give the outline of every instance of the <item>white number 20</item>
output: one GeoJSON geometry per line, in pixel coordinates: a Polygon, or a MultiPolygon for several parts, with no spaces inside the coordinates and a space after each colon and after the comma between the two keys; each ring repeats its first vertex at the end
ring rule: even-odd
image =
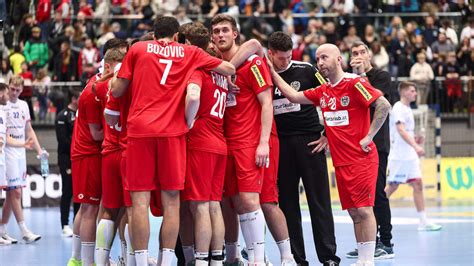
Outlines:
{"type": "Polygon", "coordinates": [[[161,79],[160,84],[163,85],[166,83],[167,77],[169,73],[173,62],[172,60],[164,59],[159,59],[159,63],[163,64],[167,64],[166,65],[163,75],[161,79]]]}
{"type": "Polygon", "coordinates": [[[213,116],[218,117],[222,119],[224,115],[226,99],[227,98],[227,94],[216,89],[214,93],[214,98],[216,98],[216,102],[213,106],[210,113],[213,116]]]}

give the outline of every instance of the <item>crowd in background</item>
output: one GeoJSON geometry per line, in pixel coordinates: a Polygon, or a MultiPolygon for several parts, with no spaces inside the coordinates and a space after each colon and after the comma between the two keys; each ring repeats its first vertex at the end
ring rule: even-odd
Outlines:
{"type": "Polygon", "coordinates": [[[99,69],[102,47],[107,40],[115,37],[125,39],[137,38],[150,31],[155,16],[173,14],[181,24],[200,19],[207,24],[213,16],[219,13],[226,13],[238,19],[242,41],[255,37],[265,45],[268,37],[274,31],[283,30],[291,35],[294,43],[293,59],[315,63],[315,53],[319,45],[330,42],[338,45],[344,56],[345,70],[349,68],[349,49],[354,41],[362,40],[373,50],[373,66],[389,71],[393,77],[407,77],[417,82],[420,89],[419,103],[427,103],[431,80],[438,76],[446,78],[446,97],[453,100],[462,96],[462,85],[459,76],[472,75],[474,67],[474,18],[467,0],[442,1],[400,0],[271,0],[173,0],[82,0],[78,1],[64,0],[0,0],[0,18],[4,21],[3,34],[0,34],[1,60],[0,80],[7,83],[12,75],[20,75],[26,80],[24,92],[21,97],[31,104],[31,97],[37,97],[39,105],[39,120],[44,119],[49,101],[59,108],[64,106],[62,93],[48,88],[50,81],[81,81],[85,83],[99,69]],[[427,12],[432,15],[424,17],[412,17],[386,16],[378,18],[363,15],[367,13],[384,13],[388,12],[427,12]],[[435,16],[436,12],[460,12],[462,16],[435,16]],[[136,15],[123,20],[120,15],[136,15]]]}

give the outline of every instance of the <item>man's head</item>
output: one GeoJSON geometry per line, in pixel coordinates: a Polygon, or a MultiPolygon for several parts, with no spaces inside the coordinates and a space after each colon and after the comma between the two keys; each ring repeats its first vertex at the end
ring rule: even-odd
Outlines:
{"type": "Polygon", "coordinates": [[[231,16],[223,14],[219,14],[213,18],[211,22],[212,39],[214,43],[221,52],[229,51],[233,46],[238,36],[239,36],[235,19],[231,16]]]}
{"type": "Polygon", "coordinates": [[[154,24],[154,35],[155,39],[169,38],[171,39],[175,38],[179,30],[179,24],[176,18],[175,17],[167,16],[163,16],[157,18],[154,24]]]}
{"type": "Polygon", "coordinates": [[[8,85],[4,83],[0,83],[0,105],[6,105],[9,99],[9,87],[8,85]]]}
{"type": "MultiPolygon", "coordinates": [[[[337,71],[342,71],[342,57],[340,52],[338,48],[333,44],[323,44],[317,49],[316,56],[316,60],[318,68],[321,74],[325,77],[331,79],[330,76],[337,71]]],[[[330,80],[333,82],[335,81],[330,80]]]]}
{"type": "Polygon", "coordinates": [[[194,45],[204,50],[205,50],[209,47],[210,37],[208,29],[201,23],[199,22],[194,22],[186,26],[183,31],[187,45],[188,44],[194,45]]]}
{"type": "Polygon", "coordinates": [[[277,71],[285,70],[288,66],[292,58],[292,48],[293,44],[290,36],[283,32],[279,31],[271,34],[268,40],[269,51],[268,52],[270,58],[274,66],[277,71]]]}
{"type": "Polygon", "coordinates": [[[69,107],[74,110],[76,110],[78,107],[78,101],[80,94],[79,90],[71,89],[70,88],[68,96],[69,100],[69,107]]]}
{"type": "Polygon", "coordinates": [[[31,31],[32,35],[33,38],[38,39],[41,37],[41,28],[37,26],[34,26],[31,31]]]}
{"type": "Polygon", "coordinates": [[[420,63],[425,63],[426,61],[426,57],[425,53],[420,52],[420,53],[417,54],[416,59],[417,57],[417,62],[420,63]]]}
{"type": "Polygon", "coordinates": [[[126,53],[128,49],[129,45],[127,41],[122,39],[116,38],[114,38],[109,40],[104,44],[103,49],[104,56],[109,49],[119,49],[122,53],[126,53]]]}
{"type": "Polygon", "coordinates": [[[441,30],[438,35],[438,39],[439,43],[446,43],[447,39],[446,33],[445,32],[441,32],[441,30]]]}
{"type": "Polygon", "coordinates": [[[10,79],[9,86],[9,97],[11,101],[15,102],[18,98],[21,93],[22,93],[23,89],[23,84],[24,82],[22,77],[17,75],[15,75],[10,79]]]}
{"type": "Polygon", "coordinates": [[[358,59],[362,61],[363,62],[364,70],[366,70],[370,69],[371,65],[370,61],[371,61],[372,56],[368,47],[364,42],[360,41],[355,41],[352,46],[351,49],[351,58],[354,59],[358,59]]]}
{"type": "Polygon", "coordinates": [[[115,66],[122,61],[125,55],[120,49],[109,49],[105,55],[104,58],[104,70],[103,74],[104,76],[110,73],[113,73],[114,71],[115,66]]]}
{"type": "Polygon", "coordinates": [[[417,92],[415,83],[411,82],[404,81],[399,84],[399,88],[398,88],[400,96],[401,99],[406,101],[411,102],[415,101],[417,97],[417,92]]]}

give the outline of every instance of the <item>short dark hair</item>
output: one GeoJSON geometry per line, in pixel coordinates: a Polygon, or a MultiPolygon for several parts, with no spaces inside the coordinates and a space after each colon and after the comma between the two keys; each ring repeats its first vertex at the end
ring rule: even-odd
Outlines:
{"type": "Polygon", "coordinates": [[[112,38],[105,43],[103,47],[103,54],[105,55],[108,50],[114,48],[127,48],[128,50],[129,45],[127,41],[122,39],[116,38],[112,38]]]}
{"type": "Polygon", "coordinates": [[[179,24],[176,18],[175,17],[167,16],[163,16],[157,18],[154,24],[154,35],[156,39],[164,38],[168,37],[170,38],[179,31],[179,24]]]}
{"type": "Polygon", "coordinates": [[[354,41],[351,47],[351,51],[352,53],[352,49],[357,47],[362,46],[366,49],[367,52],[371,52],[370,51],[369,47],[363,42],[361,41],[354,41]]]}
{"type": "Polygon", "coordinates": [[[277,32],[272,33],[268,39],[268,45],[270,50],[277,51],[281,51],[285,52],[293,49],[293,43],[290,36],[287,34],[281,31],[277,31],[277,32]]]}
{"type": "Polygon", "coordinates": [[[399,93],[404,90],[407,89],[412,86],[416,89],[416,84],[413,82],[407,81],[403,81],[399,84],[398,89],[399,93]]]}
{"type": "Polygon", "coordinates": [[[237,31],[238,33],[237,24],[235,18],[229,15],[225,14],[219,14],[215,16],[214,17],[211,21],[211,27],[222,22],[228,22],[231,24],[232,28],[233,31],[237,31]]]}
{"type": "Polygon", "coordinates": [[[196,46],[204,50],[206,50],[209,44],[210,38],[209,32],[208,30],[202,23],[198,22],[195,22],[190,25],[186,27],[184,32],[186,40],[188,40],[191,44],[196,46]]]}
{"type": "Polygon", "coordinates": [[[9,85],[5,83],[0,83],[0,91],[8,90],[9,89],[9,85]]]}

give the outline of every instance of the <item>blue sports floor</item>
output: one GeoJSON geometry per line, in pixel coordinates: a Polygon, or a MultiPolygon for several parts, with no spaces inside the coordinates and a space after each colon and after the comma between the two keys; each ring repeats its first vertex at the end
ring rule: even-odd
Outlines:
{"type": "MultiPolygon", "coordinates": [[[[428,209],[428,214],[432,221],[443,225],[443,229],[438,232],[417,232],[417,226],[418,220],[413,206],[392,208],[395,259],[376,261],[376,265],[474,265],[474,207],[472,203],[467,206],[432,207],[428,209]]],[[[25,217],[28,225],[34,232],[42,235],[42,239],[36,243],[27,245],[21,243],[9,246],[0,246],[0,266],[19,265],[65,265],[71,253],[71,238],[62,238],[59,219],[59,210],[55,208],[34,208],[25,210],[25,217]]],[[[341,265],[349,265],[354,261],[345,258],[344,254],[355,247],[355,242],[351,220],[347,214],[334,207],[334,212],[336,227],[336,236],[338,247],[337,253],[342,259],[341,265]]],[[[319,265],[311,236],[311,229],[308,212],[304,211],[303,215],[305,235],[309,237],[305,238],[307,255],[311,265],[319,265]]],[[[158,246],[157,234],[161,219],[152,218],[152,238],[150,242],[150,253],[156,257],[158,246]]],[[[271,236],[267,234],[267,252],[271,261],[277,266],[279,262],[279,256],[278,249],[271,236]]],[[[7,228],[13,237],[20,238],[20,233],[13,216],[7,228]]],[[[120,248],[116,240],[112,252],[112,258],[116,261],[120,248]]]]}

